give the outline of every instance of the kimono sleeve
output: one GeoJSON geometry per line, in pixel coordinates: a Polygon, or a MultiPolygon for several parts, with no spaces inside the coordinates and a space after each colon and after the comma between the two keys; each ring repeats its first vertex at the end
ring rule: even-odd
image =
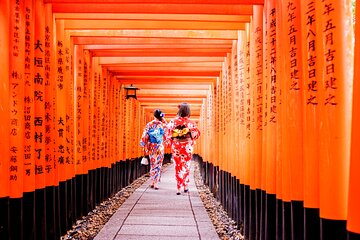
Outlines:
{"type": "Polygon", "coordinates": [[[140,145],[141,147],[145,147],[148,143],[149,142],[149,138],[148,134],[147,134],[150,127],[150,126],[149,122],[145,127],[142,134],[140,141],[140,145]]]}
{"type": "Polygon", "coordinates": [[[171,140],[172,135],[174,128],[174,121],[172,120],[166,125],[165,132],[165,139],[167,140],[171,140]]]}
{"type": "Polygon", "coordinates": [[[195,123],[191,122],[189,125],[189,131],[190,129],[192,139],[196,140],[197,139],[200,137],[200,131],[197,127],[195,123]]]}

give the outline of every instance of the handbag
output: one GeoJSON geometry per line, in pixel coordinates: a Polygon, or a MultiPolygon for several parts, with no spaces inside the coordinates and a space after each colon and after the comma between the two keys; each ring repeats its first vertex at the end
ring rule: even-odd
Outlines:
{"type": "Polygon", "coordinates": [[[149,163],[148,158],[144,156],[141,160],[141,164],[144,165],[148,165],[149,163]]]}

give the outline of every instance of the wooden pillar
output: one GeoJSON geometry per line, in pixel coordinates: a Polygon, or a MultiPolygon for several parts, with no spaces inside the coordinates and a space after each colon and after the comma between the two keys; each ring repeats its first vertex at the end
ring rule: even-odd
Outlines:
{"type": "Polygon", "coordinates": [[[25,77],[25,54],[25,15],[24,2],[10,2],[10,8],[9,51],[7,52],[9,59],[9,77],[4,79],[9,79],[9,94],[10,130],[9,138],[10,142],[9,171],[10,194],[9,216],[10,238],[19,239],[23,239],[23,223],[22,219],[23,211],[23,204],[22,200],[23,194],[23,171],[24,163],[23,159],[24,147],[24,143],[23,139],[24,135],[24,88],[23,84],[25,77]]]}
{"type": "Polygon", "coordinates": [[[296,0],[284,0],[281,5],[282,15],[280,21],[283,27],[281,37],[278,38],[280,42],[279,46],[284,46],[282,64],[284,66],[282,79],[283,83],[281,98],[283,120],[283,139],[284,161],[288,161],[289,169],[284,169],[284,171],[290,170],[290,178],[284,179],[285,182],[289,182],[291,205],[291,225],[292,239],[303,239],[303,174],[303,96],[302,59],[302,52],[300,6],[300,1],[296,0]]]}
{"type": "Polygon", "coordinates": [[[24,131],[24,89],[22,84],[25,78],[25,71],[24,69],[25,63],[24,59],[25,47],[24,39],[25,41],[24,2],[12,2],[10,5],[10,31],[9,63],[10,95],[10,138],[10,167],[9,165],[10,173],[10,196],[13,198],[18,198],[22,197],[23,189],[23,161],[24,145],[23,141],[24,131]]]}
{"type": "Polygon", "coordinates": [[[35,116],[34,93],[34,37],[36,33],[35,30],[35,10],[34,1],[28,0],[25,3],[25,17],[24,21],[25,25],[25,71],[23,88],[24,86],[24,167],[23,175],[24,179],[24,192],[23,201],[27,203],[23,205],[23,221],[28,223],[24,225],[24,235],[29,237],[29,239],[35,239],[37,230],[36,229],[36,223],[35,216],[36,218],[35,185],[35,161],[36,157],[35,150],[35,140],[34,142],[35,130],[34,122],[35,116]]]}
{"type": "Polygon", "coordinates": [[[56,62],[57,66],[56,67],[56,101],[56,130],[57,134],[56,141],[57,157],[56,161],[58,162],[59,181],[66,181],[65,166],[66,137],[65,125],[66,121],[66,98],[64,86],[65,76],[65,54],[64,31],[63,27],[64,21],[62,20],[56,20],[56,55],[57,53],[56,62]]]}
{"type": "MultiPolygon", "coordinates": [[[[9,34],[10,26],[10,0],[1,1],[2,5],[0,9],[0,56],[1,54],[0,63],[2,69],[0,72],[0,115],[2,116],[0,120],[0,136],[10,136],[10,110],[9,112],[10,104],[10,83],[9,62],[10,42],[9,44],[10,32],[9,34]]],[[[9,196],[10,192],[9,187],[10,182],[9,177],[10,153],[10,143],[9,138],[2,137],[4,138],[0,138],[0,150],[3,156],[0,162],[0,186],[2,186],[0,189],[0,210],[2,213],[0,217],[0,227],[3,229],[0,233],[0,238],[9,239],[9,196]]]]}
{"type": "MultiPolygon", "coordinates": [[[[232,141],[232,167],[231,165],[232,173],[231,179],[232,201],[232,220],[233,218],[238,225],[239,223],[239,192],[238,188],[239,180],[238,170],[239,166],[239,126],[240,128],[239,119],[239,99],[240,95],[239,90],[238,65],[237,45],[237,41],[233,39],[232,48],[231,58],[232,68],[231,76],[232,82],[232,104],[231,109],[232,121],[231,125],[232,125],[231,131],[232,135],[231,143],[232,141]]],[[[208,119],[211,119],[212,112],[210,107],[208,114],[208,119]]],[[[208,138],[212,138],[211,134],[208,138]]],[[[211,129],[213,127],[207,126],[211,129]]],[[[212,122],[209,123],[212,125],[212,122]]],[[[209,145],[212,146],[212,144],[209,145]]]]}
{"type": "Polygon", "coordinates": [[[24,191],[29,193],[35,191],[35,161],[36,157],[34,145],[35,141],[34,140],[35,133],[34,129],[34,115],[35,117],[34,97],[34,37],[36,33],[34,24],[35,20],[34,17],[35,9],[33,5],[33,1],[25,1],[25,24],[26,28],[25,35],[25,69],[24,96],[25,94],[24,103],[24,125],[25,123],[24,132],[24,174],[24,191]]]}
{"type": "Polygon", "coordinates": [[[242,223],[244,224],[245,218],[245,214],[244,205],[245,201],[244,196],[245,190],[245,186],[247,183],[245,177],[245,118],[245,109],[246,105],[245,104],[246,100],[245,95],[245,87],[246,89],[245,80],[245,63],[246,53],[245,49],[246,43],[246,31],[239,31],[238,44],[238,63],[239,85],[239,124],[240,122],[239,131],[239,174],[238,172],[240,183],[240,218],[242,223]]]}
{"type": "Polygon", "coordinates": [[[316,2],[316,18],[317,20],[316,31],[318,39],[316,43],[317,52],[316,53],[319,63],[320,71],[317,76],[320,80],[319,85],[319,94],[320,126],[319,130],[320,150],[320,221],[321,227],[320,235],[321,239],[346,239],[346,227],[349,173],[350,142],[352,99],[353,59],[353,27],[351,19],[351,1],[340,2],[331,0],[320,0],[316,2]]]}
{"type": "MultiPolygon", "coordinates": [[[[9,36],[10,15],[9,8],[9,1],[3,1],[3,6],[0,10],[0,22],[1,26],[0,43],[0,52],[1,56],[5,56],[0,59],[0,65],[2,66],[1,77],[0,92],[1,90],[0,99],[0,113],[1,117],[0,132],[1,136],[9,136],[10,132],[10,123],[9,106],[10,108],[9,91],[10,84],[9,79],[10,79],[9,70],[9,60],[12,56],[6,56],[10,53],[9,36]]],[[[0,187],[0,198],[9,196],[9,165],[10,161],[9,154],[9,139],[4,137],[0,139],[0,147],[2,154],[3,158],[0,164],[0,185],[4,187],[0,187]]]]}
{"type": "Polygon", "coordinates": [[[89,50],[84,50],[84,69],[83,78],[84,82],[83,89],[83,116],[82,120],[83,120],[82,126],[83,136],[82,148],[84,167],[84,171],[87,175],[86,176],[86,181],[84,181],[84,186],[86,194],[86,205],[84,202],[83,212],[84,216],[92,207],[93,203],[93,199],[91,195],[92,181],[91,183],[92,177],[92,170],[93,168],[91,158],[91,134],[92,118],[91,109],[92,105],[91,98],[92,94],[91,89],[92,84],[91,79],[91,70],[90,72],[91,63],[89,50]]]}
{"type": "Polygon", "coordinates": [[[34,84],[34,95],[35,115],[33,120],[35,134],[34,138],[35,146],[35,175],[36,189],[43,189],[45,186],[45,135],[44,137],[45,129],[45,67],[44,69],[45,64],[44,59],[45,61],[45,21],[44,6],[42,1],[37,0],[35,3],[35,22],[34,53],[34,74],[33,78],[34,84]]]}
{"type": "Polygon", "coordinates": [[[263,62],[263,100],[262,98],[263,107],[262,105],[263,110],[262,125],[263,129],[262,134],[262,151],[261,174],[261,200],[260,223],[260,239],[265,239],[265,225],[266,191],[266,168],[267,156],[266,152],[267,146],[267,139],[268,113],[269,109],[268,98],[268,92],[269,86],[268,81],[270,70],[269,72],[270,60],[269,56],[268,27],[267,29],[269,18],[267,12],[268,4],[264,4],[263,11],[263,62]]]}
{"type": "Polygon", "coordinates": [[[89,84],[89,102],[90,100],[89,107],[89,145],[88,143],[89,149],[88,148],[89,153],[88,156],[89,160],[90,180],[89,196],[91,199],[89,206],[92,209],[96,204],[96,160],[96,137],[97,127],[96,118],[97,114],[96,109],[96,86],[97,74],[95,70],[95,62],[96,58],[92,57],[86,49],[85,55],[88,62],[89,84]]]}
{"type": "MultiPolygon", "coordinates": [[[[352,119],[351,145],[350,164],[349,192],[348,203],[347,227],[348,233],[348,239],[360,239],[360,204],[359,206],[360,196],[359,188],[360,180],[360,161],[359,163],[360,155],[360,150],[359,146],[360,142],[360,98],[360,88],[359,84],[360,70],[358,67],[355,67],[354,72],[353,94],[352,119]]],[[[355,59],[354,66],[358,66],[360,58],[360,46],[359,42],[360,38],[360,25],[356,23],[355,28],[355,59]]],[[[356,21],[359,22],[360,20],[360,4],[356,3],[356,21]]]]}
{"type": "Polygon", "coordinates": [[[56,238],[60,237],[59,229],[58,210],[58,203],[57,198],[59,187],[57,175],[57,164],[55,158],[55,141],[56,135],[55,126],[55,97],[56,99],[55,91],[56,83],[54,80],[56,75],[55,50],[54,37],[55,35],[54,22],[51,4],[44,4],[45,18],[45,25],[44,48],[44,70],[45,110],[44,125],[45,131],[44,135],[45,147],[45,166],[46,206],[46,232],[48,238],[56,238]]]}
{"type": "MultiPolygon", "coordinates": [[[[65,79],[64,84],[65,95],[67,100],[66,103],[66,122],[65,126],[66,136],[66,149],[65,153],[66,175],[66,180],[72,179],[75,175],[75,165],[74,152],[75,148],[74,135],[74,106],[75,102],[74,93],[75,89],[74,88],[73,53],[73,46],[69,31],[65,30],[64,33],[64,65],[65,69],[64,76],[65,79]]],[[[71,189],[68,190],[71,191],[71,189]]]]}
{"type": "Polygon", "coordinates": [[[76,175],[84,174],[83,149],[83,113],[84,107],[83,103],[84,91],[84,62],[83,49],[81,45],[75,45],[74,48],[74,90],[75,94],[74,99],[75,103],[74,122],[75,131],[74,134],[74,139],[75,149],[74,153],[75,171],[76,175]]]}
{"type": "Polygon", "coordinates": [[[267,23],[266,27],[267,29],[267,39],[266,41],[268,45],[266,50],[268,56],[267,61],[268,67],[265,81],[267,85],[267,112],[266,119],[264,123],[266,132],[265,137],[267,142],[264,150],[266,153],[266,174],[265,181],[266,179],[265,227],[265,239],[275,239],[276,227],[274,219],[276,219],[276,164],[277,128],[279,104],[279,89],[278,89],[280,81],[279,77],[277,74],[277,44],[278,38],[277,27],[277,15],[278,13],[275,0],[266,1],[265,11],[265,15],[267,23]]]}
{"type": "Polygon", "coordinates": [[[33,69],[34,69],[32,78],[33,80],[33,86],[34,106],[35,108],[33,120],[34,132],[34,144],[35,150],[34,154],[35,166],[35,189],[36,187],[35,196],[36,200],[35,204],[36,218],[36,238],[45,238],[47,229],[46,212],[46,208],[43,208],[46,204],[45,185],[46,187],[45,178],[45,154],[46,156],[45,147],[45,73],[45,14],[43,2],[39,0],[36,0],[34,5],[35,15],[35,30],[33,50],[34,54],[33,69]]]}
{"type": "Polygon", "coordinates": [[[319,89],[320,83],[318,75],[320,74],[319,61],[316,55],[316,48],[318,39],[316,36],[316,22],[315,2],[310,0],[305,1],[301,1],[302,30],[303,60],[303,90],[304,94],[303,99],[303,128],[304,139],[303,143],[304,155],[304,226],[304,239],[320,239],[319,194],[319,125],[320,121],[319,116],[319,89]]]}
{"type": "Polygon", "coordinates": [[[87,196],[85,181],[86,181],[85,170],[85,162],[83,158],[84,157],[83,148],[84,143],[83,138],[84,130],[83,123],[84,123],[83,119],[85,115],[83,111],[85,107],[84,102],[84,97],[85,93],[84,88],[84,60],[83,47],[80,45],[73,45],[74,52],[73,57],[74,58],[73,62],[74,66],[73,69],[74,73],[74,108],[75,108],[73,117],[74,119],[74,157],[75,179],[76,182],[75,187],[75,199],[74,203],[76,207],[75,211],[76,218],[80,217],[84,211],[83,209],[86,205],[86,194],[87,196]]]}
{"type": "Polygon", "coordinates": [[[55,89],[56,85],[52,78],[55,76],[55,48],[53,38],[54,40],[54,32],[53,21],[52,6],[49,4],[45,4],[45,28],[44,51],[44,72],[45,94],[45,116],[44,120],[45,124],[45,160],[46,186],[58,186],[58,183],[55,177],[55,173],[57,169],[57,165],[54,157],[55,153],[54,150],[55,136],[56,138],[55,129],[55,122],[54,118],[55,114],[55,89]]]}
{"type": "Polygon", "coordinates": [[[277,230],[276,236],[281,239],[292,239],[291,216],[291,206],[292,202],[291,193],[291,165],[292,157],[290,157],[292,150],[291,145],[287,143],[289,134],[287,131],[290,120],[287,113],[289,104],[286,99],[288,97],[288,93],[284,93],[290,90],[288,86],[292,80],[290,76],[290,52],[289,29],[287,21],[288,14],[287,13],[287,5],[283,5],[286,4],[278,0],[277,11],[278,9],[277,20],[277,28],[278,40],[277,45],[278,49],[277,62],[278,62],[277,69],[280,89],[278,89],[281,94],[279,94],[279,112],[278,135],[279,133],[278,142],[277,171],[280,177],[277,180],[277,230]]]}
{"type": "Polygon", "coordinates": [[[55,107],[55,115],[56,133],[55,146],[56,156],[55,160],[58,165],[59,195],[58,201],[59,203],[60,234],[61,236],[66,232],[68,223],[67,222],[67,186],[66,179],[67,181],[66,166],[67,168],[66,159],[67,155],[66,152],[67,148],[66,141],[66,105],[68,100],[66,94],[65,83],[66,79],[65,77],[66,67],[65,63],[66,59],[65,50],[65,45],[64,20],[56,20],[56,80],[55,78],[56,83],[55,94],[56,94],[55,107]]]}
{"type": "Polygon", "coordinates": [[[246,127],[247,151],[247,159],[249,167],[249,190],[248,195],[246,198],[249,202],[248,206],[249,218],[248,224],[249,228],[249,239],[255,239],[256,235],[256,203],[255,199],[256,193],[256,164],[255,160],[256,138],[256,125],[255,121],[256,117],[255,108],[255,103],[256,75],[254,69],[255,63],[254,65],[256,55],[254,51],[255,49],[255,39],[253,34],[254,28],[254,22],[253,18],[246,28],[247,34],[247,54],[248,58],[246,86],[247,91],[246,94],[246,127]]]}
{"type": "Polygon", "coordinates": [[[125,90],[123,89],[123,85],[121,85],[120,88],[121,89],[120,94],[120,107],[122,115],[121,113],[120,117],[120,129],[119,133],[120,137],[120,158],[121,160],[125,160],[126,159],[125,154],[125,127],[126,105],[125,94],[125,90]]]}
{"type": "Polygon", "coordinates": [[[261,210],[261,194],[262,162],[262,156],[263,148],[262,144],[263,130],[263,94],[264,90],[263,83],[263,16],[263,6],[254,6],[253,13],[253,26],[252,31],[254,48],[253,49],[253,59],[252,68],[254,79],[254,94],[253,101],[255,117],[254,121],[255,123],[253,127],[255,130],[254,143],[254,147],[255,183],[255,212],[254,214],[256,227],[255,228],[255,239],[260,239],[260,232],[261,210]]]}

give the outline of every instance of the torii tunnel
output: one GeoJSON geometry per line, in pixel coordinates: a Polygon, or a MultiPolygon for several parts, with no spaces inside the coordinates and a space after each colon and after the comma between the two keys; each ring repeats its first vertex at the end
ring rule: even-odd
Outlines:
{"type": "Polygon", "coordinates": [[[360,90],[359,45],[357,40],[360,36],[359,15],[360,6],[351,0],[96,0],[0,0],[0,239],[59,239],[75,222],[104,200],[142,175],[138,168],[143,153],[138,141],[146,122],[152,120],[154,109],[161,108],[169,120],[176,115],[178,103],[187,102],[191,107],[191,115],[202,132],[193,154],[200,162],[203,179],[236,223],[243,226],[245,239],[320,239],[325,240],[360,239],[360,90]],[[132,85],[138,89],[135,98],[126,98],[125,87],[132,85]]]}

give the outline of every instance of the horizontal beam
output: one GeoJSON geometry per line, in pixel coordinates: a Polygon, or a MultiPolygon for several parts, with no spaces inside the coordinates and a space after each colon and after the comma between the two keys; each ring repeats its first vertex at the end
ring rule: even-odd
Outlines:
{"type": "MultiPolygon", "coordinates": [[[[141,102],[140,105],[141,107],[145,108],[149,108],[160,107],[158,108],[165,107],[174,107],[178,108],[179,103],[175,102],[167,103],[157,103],[145,102],[141,102]]],[[[202,104],[200,103],[193,103],[192,102],[191,107],[197,107],[201,108],[202,104]]]]}
{"type": "Polygon", "coordinates": [[[126,51],[122,50],[91,50],[92,56],[97,57],[142,57],[146,56],[163,57],[183,57],[187,56],[198,57],[226,57],[227,53],[231,52],[231,50],[225,49],[213,49],[215,50],[207,49],[201,49],[197,51],[196,50],[192,51],[186,50],[180,49],[182,50],[176,49],[168,49],[164,50],[152,49],[154,50],[144,49],[130,50],[126,51]]]}
{"type": "Polygon", "coordinates": [[[168,104],[173,103],[179,104],[184,101],[189,103],[194,104],[199,103],[197,104],[202,104],[204,98],[184,97],[172,97],[170,98],[162,96],[161,97],[147,96],[138,96],[137,98],[140,102],[140,104],[153,103],[157,103],[159,104],[164,103],[168,104]]]}
{"type": "MultiPolygon", "coordinates": [[[[182,4],[194,3],[197,4],[232,4],[253,5],[262,4],[265,2],[262,0],[131,0],[132,3],[141,4],[139,5],[146,4],[182,4]]],[[[105,4],[112,3],[119,3],[124,4],[129,3],[129,0],[103,0],[100,2],[105,4]]],[[[44,0],[45,3],[72,3],[75,1],[71,0],[44,0]]],[[[79,3],[99,3],[99,0],[77,0],[74,2],[79,3]]]]}
{"type": "Polygon", "coordinates": [[[231,50],[232,44],[174,44],[176,43],[170,44],[165,44],[161,43],[155,44],[151,44],[143,43],[145,44],[127,45],[123,44],[121,45],[115,44],[117,45],[100,45],[96,44],[90,45],[84,45],[82,48],[92,50],[109,50],[128,51],[167,51],[171,50],[192,51],[222,51],[227,50],[225,51],[231,50]]]}
{"type": "Polygon", "coordinates": [[[193,2],[187,4],[181,0],[181,3],[177,4],[155,4],[157,3],[140,4],[127,1],[127,3],[104,3],[102,4],[98,2],[94,3],[87,2],[85,3],[80,3],[70,0],[67,2],[52,2],[53,10],[54,13],[127,13],[137,13],[141,14],[143,13],[166,14],[222,14],[237,15],[253,15],[253,5],[227,4],[192,4],[193,2]]]}
{"type": "Polygon", "coordinates": [[[204,44],[209,45],[213,44],[217,46],[223,47],[227,47],[232,46],[232,40],[214,39],[195,39],[177,38],[173,36],[172,38],[158,38],[154,37],[150,38],[126,37],[112,37],[110,38],[106,36],[102,36],[98,37],[94,36],[81,37],[81,36],[77,37],[72,37],[74,44],[93,45],[123,45],[135,48],[139,45],[145,45],[149,46],[156,45],[154,46],[163,45],[169,45],[167,46],[176,45],[174,46],[183,45],[188,45],[186,44],[194,45],[198,45],[199,47],[204,44]]]}
{"type": "Polygon", "coordinates": [[[207,77],[219,77],[220,75],[220,71],[187,71],[189,72],[181,71],[139,71],[135,72],[131,71],[130,72],[120,71],[113,72],[113,73],[115,77],[124,76],[122,77],[135,76],[181,76],[196,77],[200,76],[207,77]]]}
{"type": "Polygon", "coordinates": [[[82,36],[95,37],[93,36],[100,37],[100,36],[107,37],[130,37],[153,38],[176,38],[199,39],[227,39],[236,40],[238,36],[238,30],[203,30],[205,31],[199,30],[102,30],[68,30],[71,36],[82,36]]]}
{"type": "Polygon", "coordinates": [[[184,84],[174,84],[170,85],[164,84],[155,84],[151,83],[145,84],[139,84],[137,83],[136,85],[132,84],[141,90],[146,89],[167,89],[171,90],[182,89],[203,90],[209,90],[209,85],[204,85],[190,84],[192,85],[184,84]]]}
{"type": "Polygon", "coordinates": [[[118,13],[106,13],[108,14],[98,13],[54,13],[55,19],[80,20],[78,19],[91,20],[95,19],[100,20],[104,20],[108,19],[113,20],[151,20],[174,21],[174,20],[181,21],[187,20],[196,21],[209,21],[214,22],[212,21],[231,22],[250,22],[250,15],[238,15],[204,14],[191,14],[191,19],[189,15],[190,14],[144,14],[134,13],[130,14],[118,13]]]}
{"type": "Polygon", "coordinates": [[[136,76],[130,77],[132,76],[129,76],[125,77],[118,77],[117,80],[121,83],[125,85],[132,84],[151,84],[155,85],[162,84],[170,85],[183,84],[181,85],[188,84],[194,84],[199,85],[199,84],[208,86],[212,84],[216,83],[217,79],[216,77],[182,77],[170,76],[172,77],[164,76],[166,77],[158,76],[146,76],[140,77],[136,76]]]}
{"type": "MultiPolygon", "coordinates": [[[[172,112],[177,113],[178,109],[178,107],[174,105],[175,106],[164,106],[166,105],[159,106],[154,105],[150,106],[142,106],[145,111],[149,112],[153,112],[155,108],[156,109],[159,108],[163,111],[172,112]]],[[[196,114],[200,114],[201,108],[201,106],[197,106],[193,104],[191,104],[191,107],[192,113],[196,114]]]]}
{"type": "Polygon", "coordinates": [[[154,62],[161,63],[179,63],[184,62],[182,63],[189,62],[223,62],[225,59],[222,57],[154,57],[148,56],[150,57],[99,57],[99,64],[103,65],[110,64],[132,63],[156,63],[154,62]]]}
{"type": "MultiPolygon", "coordinates": [[[[159,104],[157,106],[155,102],[153,105],[147,106],[140,105],[143,109],[144,111],[149,113],[153,113],[154,110],[159,108],[160,109],[163,111],[175,113],[175,115],[178,111],[178,105],[182,103],[183,102],[180,102],[175,105],[168,106],[159,104]]],[[[201,105],[197,105],[192,103],[189,103],[190,107],[191,107],[192,113],[199,115],[201,111],[201,105]]]]}
{"type": "Polygon", "coordinates": [[[206,98],[208,95],[205,93],[201,94],[201,95],[197,93],[192,94],[188,94],[184,95],[182,90],[181,93],[175,93],[171,94],[167,93],[159,94],[161,93],[157,93],[151,92],[153,93],[148,93],[144,94],[139,92],[140,93],[136,95],[138,99],[149,98],[155,99],[159,98],[163,98],[168,99],[175,98],[181,101],[186,101],[186,99],[191,98],[191,99],[196,98],[206,98]]]}
{"type": "Polygon", "coordinates": [[[194,62],[188,61],[190,62],[151,62],[141,63],[143,62],[137,63],[125,63],[107,64],[103,64],[104,67],[111,67],[124,68],[128,68],[130,69],[134,67],[184,67],[213,67],[215,68],[222,67],[222,62],[194,62]]]}
{"type": "Polygon", "coordinates": [[[185,96],[206,97],[208,94],[208,90],[203,90],[183,89],[142,89],[138,91],[137,92],[137,96],[148,96],[159,95],[172,97],[175,96],[185,96]]]}
{"type": "Polygon", "coordinates": [[[75,30],[79,29],[83,30],[93,30],[97,29],[101,30],[112,29],[144,29],[167,30],[231,30],[245,30],[245,22],[226,22],[204,21],[183,21],[177,20],[178,21],[149,20],[65,20],[64,29],[67,30],[75,30]]]}
{"type": "Polygon", "coordinates": [[[223,68],[220,66],[168,66],[140,66],[142,65],[136,66],[123,66],[109,65],[104,66],[110,71],[113,72],[129,72],[127,73],[134,72],[142,72],[146,71],[151,72],[182,72],[180,71],[189,72],[207,72],[216,71],[220,72],[223,68]]]}

